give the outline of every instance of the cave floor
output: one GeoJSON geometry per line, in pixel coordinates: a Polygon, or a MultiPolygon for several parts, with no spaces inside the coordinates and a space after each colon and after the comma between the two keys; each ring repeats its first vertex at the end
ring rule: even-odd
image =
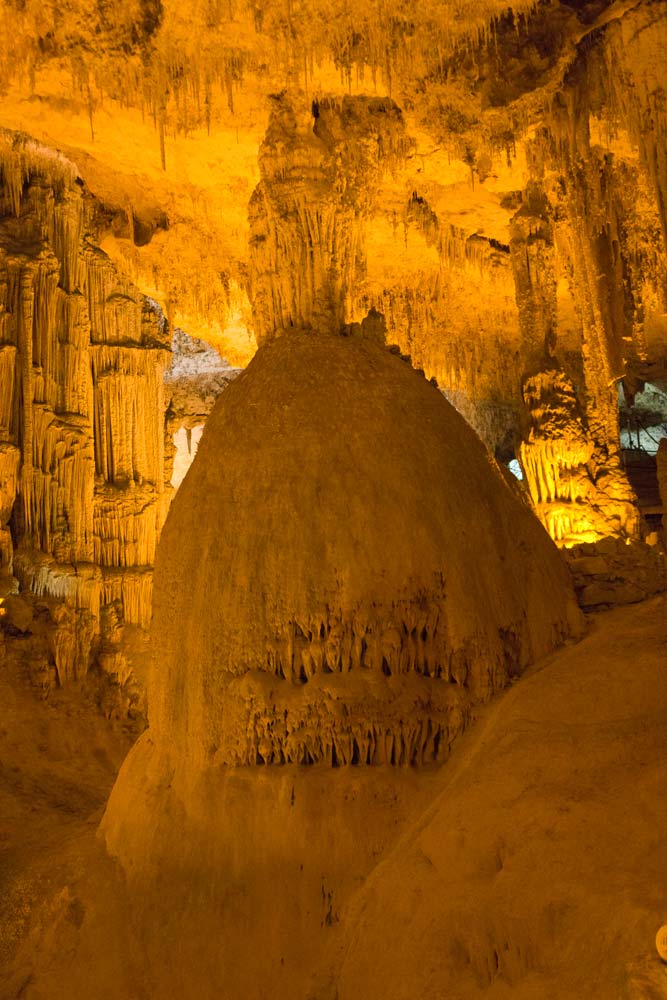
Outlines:
{"type": "Polygon", "coordinates": [[[51,690],[47,695],[32,686],[24,670],[21,657],[15,656],[10,642],[0,649],[0,996],[4,1000],[2,970],[9,965],[37,907],[62,888],[69,861],[80,843],[93,837],[114,779],[133,740],[123,725],[104,719],[91,694],[77,687],[51,690]]]}
{"type": "MultiPolygon", "coordinates": [[[[349,902],[322,959],[323,976],[342,1000],[434,1000],[438,997],[473,998],[622,997],[650,1000],[667,997],[667,968],[657,960],[654,933],[667,919],[667,779],[663,761],[667,742],[667,594],[591,617],[586,638],[541,662],[482,711],[434,782],[432,805],[412,821],[349,902]]],[[[106,720],[75,691],[59,691],[44,701],[5,665],[0,674],[0,998],[62,996],[30,963],[30,948],[57,952],[59,969],[77,952],[77,933],[86,916],[78,896],[67,889],[97,854],[91,847],[104,803],[130,742],[129,734],[106,720]]],[[[89,997],[96,997],[96,973],[91,965],[89,997]]],[[[144,984],[135,996],[160,999],[144,984]]]]}
{"type": "Polygon", "coordinates": [[[654,943],[657,929],[667,922],[667,774],[664,761],[667,744],[667,594],[590,617],[588,635],[536,665],[486,709],[461,740],[444,769],[442,789],[429,811],[411,828],[390,857],[369,876],[350,912],[338,981],[340,1000],[353,1000],[353,984],[373,979],[375,994],[389,1000],[442,997],[529,1000],[656,1000],[667,997],[667,966],[659,961],[654,943]]]}

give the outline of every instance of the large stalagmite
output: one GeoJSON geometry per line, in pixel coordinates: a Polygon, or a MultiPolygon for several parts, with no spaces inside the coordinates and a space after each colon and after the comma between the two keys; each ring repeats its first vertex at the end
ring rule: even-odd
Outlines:
{"type": "Polygon", "coordinates": [[[102,827],[109,851],[125,866],[143,927],[151,907],[170,906],[169,929],[147,936],[158,956],[166,938],[193,962],[197,943],[218,929],[226,941],[206,956],[206,982],[172,971],[182,996],[205,996],[224,975],[231,997],[257,996],[279,964],[285,995],[302,996],[325,925],[311,919],[326,885],[335,886],[338,907],[395,829],[397,819],[425,791],[413,769],[391,765],[432,765],[443,760],[476,706],[571,633],[578,620],[567,572],[547,534],[490,463],[482,444],[436,388],[372,338],[318,334],[310,330],[272,339],[219,399],[204,431],[198,454],[172,505],[159,546],[156,570],[148,730],[130,753],[112,793],[102,827]],[[258,971],[249,960],[260,938],[266,959],[258,971]],[[356,764],[353,790],[341,777],[356,764]]]}
{"type": "Polygon", "coordinates": [[[568,580],[555,550],[537,522],[518,502],[487,460],[483,446],[437,390],[385,348],[360,336],[340,337],[304,332],[279,338],[264,348],[215,409],[204,435],[196,465],[181,488],[166,527],[159,560],[154,629],[157,652],[151,691],[151,740],[192,760],[194,766],[328,762],[419,764],[443,759],[475,700],[483,699],[569,634],[568,580]]]}
{"type": "MultiPolygon", "coordinates": [[[[333,889],[338,907],[392,837],[399,817],[425,795],[431,773],[469,722],[474,708],[578,629],[579,618],[568,573],[545,530],[511,490],[476,435],[436,388],[384,343],[382,318],[375,312],[360,324],[341,326],[361,228],[383,160],[388,123],[400,149],[403,121],[392,102],[345,101],[319,108],[314,129],[278,101],[263,150],[263,181],[252,202],[255,301],[264,342],[248,367],[215,403],[194,462],[171,507],[158,550],[152,625],[153,655],[149,688],[150,727],[127,757],[101,824],[108,851],[122,862],[144,927],[149,906],[163,910],[162,892],[179,901],[169,931],[190,960],[218,922],[226,943],[206,955],[207,980],[179,978],[180,995],[200,997],[223,975],[231,997],[262,994],[279,966],[283,995],[304,996],[323,928],[334,920],[333,889]],[[358,141],[362,163],[335,155],[343,120],[358,141]],[[263,969],[247,970],[257,940],[266,941],[263,969]],[[311,167],[302,177],[280,166],[306,156],[311,167]],[[319,929],[308,916],[320,907],[320,896],[329,902],[319,929]],[[333,813],[326,837],[320,831],[330,809],[333,813]],[[355,765],[356,780],[340,778],[355,765]]],[[[152,937],[156,957],[165,945],[152,937]]]]}

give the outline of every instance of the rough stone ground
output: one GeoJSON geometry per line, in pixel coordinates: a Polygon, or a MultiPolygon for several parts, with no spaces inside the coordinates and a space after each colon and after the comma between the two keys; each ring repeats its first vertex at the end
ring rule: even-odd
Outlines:
{"type": "MultiPolygon", "coordinates": [[[[104,719],[92,696],[83,696],[79,688],[51,689],[46,698],[0,644],[0,997],[13,996],[3,976],[36,910],[45,901],[62,893],[81,843],[92,840],[106,799],[132,739],[121,725],[104,719]]],[[[84,917],[76,903],[68,909],[73,927],[84,917]]]]}
{"type": "MultiPolygon", "coordinates": [[[[335,925],[321,933],[327,942],[310,1000],[433,1000],[575,998],[654,1000],[667,996],[667,967],[660,964],[654,949],[655,931],[667,918],[667,780],[663,763],[667,733],[667,596],[594,616],[587,638],[540,663],[482,712],[433,783],[433,802],[377,864],[335,925]]],[[[62,973],[75,959],[79,968],[72,1000],[112,995],[130,1000],[159,1000],[136,946],[125,932],[122,892],[112,903],[92,895],[114,885],[113,870],[104,868],[94,834],[101,809],[129,741],[71,692],[42,701],[0,666],[0,998],[62,997],[62,973]],[[120,955],[84,934],[91,908],[105,909],[106,917],[97,923],[129,951],[120,955]]],[[[214,995],[193,969],[191,997],[214,995]]],[[[248,954],[260,960],[262,941],[248,941],[248,954]]]]}
{"type": "Polygon", "coordinates": [[[663,596],[595,617],[588,637],[539,664],[495,703],[463,739],[444,770],[440,798],[366,882],[346,918],[343,957],[335,975],[339,1000],[361,996],[357,984],[373,982],[373,996],[386,1000],[498,998],[627,998],[653,1000],[667,996],[667,969],[656,956],[654,941],[658,926],[667,922],[667,778],[664,761],[667,732],[667,597],[663,596]]]}

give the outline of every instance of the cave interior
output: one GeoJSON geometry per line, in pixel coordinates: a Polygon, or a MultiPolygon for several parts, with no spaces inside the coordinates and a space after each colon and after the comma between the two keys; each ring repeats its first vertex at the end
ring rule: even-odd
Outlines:
{"type": "Polygon", "coordinates": [[[656,0],[321,0],[0,0],[0,906],[0,998],[10,1000],[606,1000],[667,998],[667,632],[667,4],[656,0]]]}

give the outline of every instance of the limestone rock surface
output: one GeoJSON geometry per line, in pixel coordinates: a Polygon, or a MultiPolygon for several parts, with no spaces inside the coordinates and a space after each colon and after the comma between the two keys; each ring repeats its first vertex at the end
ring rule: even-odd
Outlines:
{"type": "Polygon", "coordinates": [[[153,658],[149,691],[150,728],[130,755],[109,803],[103,828],[111,851],[137,872],[171,847],[146,821],[147,795],[161,811],[174,793],[186,812],[202,781],[218,781],[230,766],[329,765],[424,765],[444,760],[475,707],[579,628],[579,616],[567,570],[544,529],[517,498],[490,461],[481,442],[437,390],[407,364],[372,340],[296,332],[268,342],[215,405],[192,468],[172,504],[159,547],[153,622],[153,658]],[[166,773],[174,792],[159,792],[166,773]]]}

